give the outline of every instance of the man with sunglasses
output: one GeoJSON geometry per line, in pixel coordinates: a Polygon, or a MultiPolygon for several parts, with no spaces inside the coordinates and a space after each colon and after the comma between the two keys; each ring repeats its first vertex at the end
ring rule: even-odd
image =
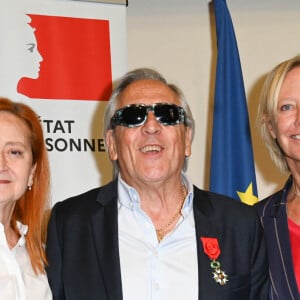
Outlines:
{"type": "Polygon", "coordinates": [[[191,147],[194,131],[194,121],[189,107],[180,89],[166,81],[157,71],[143,68],[130,71],[120,80],[112,94],[105,112],[104,131],[108,153],[114,167],[114,179],[107,185],[57,203],[53,208],[48,230],[47,249],[49,264],[47,271],[55,300],[152,300],[241,299],[266,299],[268,286],[266,253],[259,221],[253,208],[226,197],[201,190],[192,184],[185,173],[188,158],[191,154],[191,147]]]}

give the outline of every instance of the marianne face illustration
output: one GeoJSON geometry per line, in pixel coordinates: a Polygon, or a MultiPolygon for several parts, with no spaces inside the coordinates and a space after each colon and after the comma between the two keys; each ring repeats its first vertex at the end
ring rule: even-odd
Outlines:
{"type": "Polygon", "coordinates": [[[38,50],[37,45],[37,41],[34,33],[35,29],[34,29],[29,25],[27,25],[27,27],[24,31],[25,35],[24,40],[24,52],[22,51],[24,54],[24,61],[23,68],[21,77],[26,77],[34,79],[38,78],[40,70],[40,63],[41,63],[43,59],[38,50]]]}
{"type": "Polygon", "coordinates": [[[30,26],[31,18],[25,14],[16,14],[14,18],[11,18],[16,21],[14,22],[6,16],[5,12],[0,11],[0,16],[3,16],[0,20],[0,66],[1,64],[0,75],[1,80],[0,83],[1,95],[5,97],[12,97],[17,100],[19,95],[17,89],[19,81],[23,78],[37,79],[39,77],[41,62],[44,60],[38,50],[37,40],[35,34],[35,28],[30,26]]]}

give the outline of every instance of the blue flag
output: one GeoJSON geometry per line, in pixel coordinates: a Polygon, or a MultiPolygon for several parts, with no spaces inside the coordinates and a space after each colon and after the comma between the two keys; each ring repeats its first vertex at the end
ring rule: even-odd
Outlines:
{"type": "Polygon", "coordinates": [[[237,44],[231,17],[225,0],[214,0],[217,41],[217,62],[214,105],[213,128],[211,160],[210,190],[214,192],[226,195],[251,205],[257,202],[257,191],[254,162],[250,130],[249,121],[245,91],[237,44]]]}

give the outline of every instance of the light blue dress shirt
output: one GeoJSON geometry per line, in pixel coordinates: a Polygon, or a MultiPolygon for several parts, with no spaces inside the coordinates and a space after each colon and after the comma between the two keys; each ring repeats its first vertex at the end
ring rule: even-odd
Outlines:
{"type": "Polygon", "coordinates": [[[181,175],[188,192],[181,212],[182,216],[179,220],[174,229],[163,238],[161,242],[158,242],[154,225],[151,220],[141,208],[139,195],[136,190],[125,183],[119,175],[118,188],[119,201],[118,204],[118,215],[120,258],[123,293],[123,300],[180,300],[184,299],[189,300],[194,300],[198,299],[198,274],[197,251],[194,219],[193,210],[193,186],[184,173],[181,175]]]}

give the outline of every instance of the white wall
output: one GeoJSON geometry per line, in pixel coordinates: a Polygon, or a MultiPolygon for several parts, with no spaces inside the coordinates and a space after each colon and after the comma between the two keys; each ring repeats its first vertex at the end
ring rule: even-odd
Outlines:
{"type": "MultiPolygon", "coordinates": [[[[200,0],[130,0],[127,9],[128,69],[145,66],[157,69],[169,80],[179,85],[184,92],[190,104],[196,120],[196,134],[193,146],[193,152],[189,166],[188,173],[193,182],[201,188],[208,188],[210,157],[211,127],[216,49],[214,19],[212,4],[208,1],[200,0]]],[[[255,119],[259,93],[264,75],[279,62],[300,53],[300,0],[227,0],[228,7],[233,21],[239,48],[247,97],[253,139],[259,197],[261,199],[279,188],[286,179],[287,174],[280,174],[270,159],[255,129],[255,119]]]]}

